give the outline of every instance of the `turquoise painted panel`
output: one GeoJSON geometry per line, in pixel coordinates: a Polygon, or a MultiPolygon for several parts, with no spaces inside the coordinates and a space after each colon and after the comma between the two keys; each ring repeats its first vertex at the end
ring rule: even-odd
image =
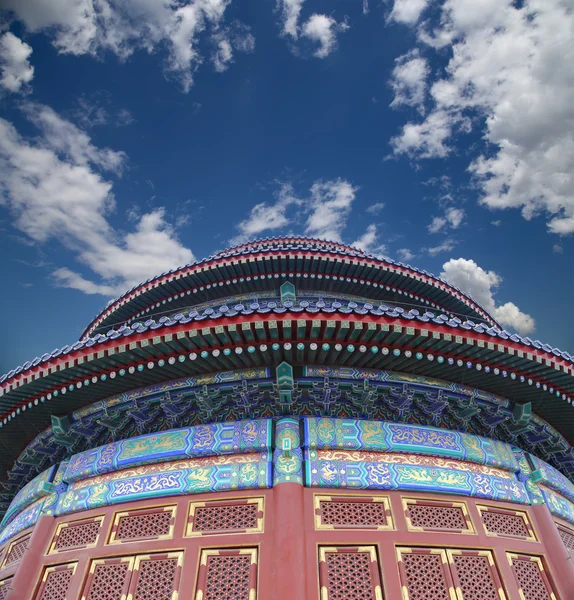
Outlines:
{"type": "Polygon", "coordinates": [[[538,484],[533,481],[531,476],[533,471],[532,467],[525,452],[515,447],[513,450],[519,465],[519,472],[517,473],[517,477],[525,486],[529,497],[530,503],[532,505],[544,503],[544,498],[538,484]]]}
{"type": "Polygon", "coordinates": [[[504,477],[465,470],[462,464],[460,470],[435,466],[391,463],[382,461],[325,460],[318,458],[318,453],[312,450],[305,450],[307,484],[311,487],[353,489],[399,490],[455,494],[495,500],[508,501],[524,504],[528,504],[528,495],[524,485],[514,477],[504,477]]]}
{"type": "Polygon", "coordinates": [[[290,482],[291,483],[303,484],[303,456],[301,448],[300,429],[300,423],[299,419],[293,418],[282,418],[276,423],[275,438],[275,448],[273,456],[273,464],[274,468],[273,477],[273,485],[290,482]]]}
{"type": "Polygon", "coordinates": [[[574,524],[574,504],[565,497],[546,487],[542,486],[541,490],[547,505],[551,513],[573,524],[574,524]]]}
{"type": "Polygon", "coordinates": [[[151,498],[199,493],[266,488],[272,487],[272,466],[268,453],[249,455],[186,460],[159,465],[149,465],[116,473],[95,477],[89,480],[74,483],[60,495],[56,512],[56,516],[129,501],[151,498]]]}
{"type": "Polygon", "coordinates": [[[532,476],[533,482],[542,483],[556,491],[563,496],[564,496],[574,503],[574,485],[561,473],[556,469],[540,459],[532,455],[529,455],[535,470],[532,476]]]}
{"type": "Polygon", "coordinates": [[[376,421],[363,421],[351,419],[321,418],[307,418],[304,422],[304,448],[327,449],[363,450],[383,452],[395,452],[452,458],[505,469],[514,472],[519,470],[517,461],[509,444],[469,434],[431,427],[376,421]]]}
{"type": "Polygon", "coordinates": [[[40,515],[44,501],[43,498],[30,505],[17,515],[8,526],[3,529],[0,535],[0,544],[1,544],[28,528],[33,526],[37,521],[40,515]]]}
{"type": "Polygon", "coordinates": [[[69,483],[107,473],[137,466],[196,457],[269,451],[272,443],[272,422],[268,419],[202,425],[145,435],[116,442],[74,455],[70,460],[63,479],[69,483]]]}
{"type": "Polygon", "coordinates": [[[25,508],[41,498],[48,495],[52,492],[52,486],[51,481],[57,466],[51,466],[24,486],[16,495],[12,501],[0,525],[3,526],[9,523],[25,508]]]}

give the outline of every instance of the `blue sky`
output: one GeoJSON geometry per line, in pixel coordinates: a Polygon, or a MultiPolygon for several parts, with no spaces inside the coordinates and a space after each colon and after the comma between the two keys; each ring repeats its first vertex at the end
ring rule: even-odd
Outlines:
{"type": "Polygon", "coordinates": [[[3,342],[0,348],[0,373],[77,338],[86,324],[111,299],[143,279],[250,238],[293,233],[336,239],[440,275],[468,292],[508,328],[574,353],[574,334],[571,325],[574,180],[574,18],[566,0],[507,2],[500,0],[390,0],[386,2],[291,0],[261,2],[125,0],[3,0],[0,40],[0,301],[3,342]]]}

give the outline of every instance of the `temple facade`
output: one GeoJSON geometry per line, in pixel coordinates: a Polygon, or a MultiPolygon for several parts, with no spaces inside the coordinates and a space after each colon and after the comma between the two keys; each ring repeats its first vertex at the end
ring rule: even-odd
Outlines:
{"type": "Polygon", "coordinates": [[[0,377],[0,600],[573,600],[574,592],[574,357],[550,346],[506,331],[492,316],[462,291],[426,272],[337,243],[286,236],[247,243],[144,282],[108,305],[88,326],[78,342],[32,360],[0,377]]]}

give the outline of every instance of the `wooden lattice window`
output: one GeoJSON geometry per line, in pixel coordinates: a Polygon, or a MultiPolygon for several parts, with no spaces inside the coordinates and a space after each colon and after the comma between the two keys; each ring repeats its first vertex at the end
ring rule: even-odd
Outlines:
{"type": "Polygon", "coordinates": [[[7,578],[1,581],[0,582],[0,600],[5,600],[10,590],[10,586],[12,579],[13,578],[7,578]]]}
{"type": "Polygon", "coordinates": [[[164,506],[151,508],[126,511],[116,513],[112,527],[109,540],[109,544],[130,542],[142,540],[163,539],[168,539],[172,537],[175,523],[176,506],[164,506]]]}
{"type": "Polygon", "coordinates": [[[101,516],[93,518],[75,521],[60,523],[57,528],[48,553],[56,553],[74,549],[94,547],[97,543],[98,539],[104,517],[101,516]]]}
{"type": "Polygon", "coordinates": [[[263,531],[264,509],[264,497],[250,497],[241,499],[222,501],[191,502],[189,507],[186,536],[193,536],[238,533],[258,533],[263,531]]]}
{"type": "Polygon", "coordinates": [[[176,600],[178,596],[178,590],[183,558],[183,552],[172,552],[159,554],[130,556],[126,557],[93,560],[81,596],[82,600],[118,600],[128,597],[134,600],[176,600]]]}
{"type": "Polygon", "coordinates": [[[257,575],[258,557],[256,548],[243,548],[239,549],[203,550],[201,554],[195,600],[222,600],[228,598],[235,600],[252,600],[256,597],[257,589],[257,575]]]}
{"type": "Polygon", "coordinates": [[[496,568],[493,556],[491,551],[447,550],[448,559],[455,587],[459,592],[459,600],[505,600],[505,594],[500,576],[496,568]]]}
{"type": "Polygon", "coordinates": [[[486,533],[491,536],[519,538],[531,541],[536,541],[535,535],[526,512],[520,511],[503,509],[496,507],[477,505],[486,533]]]}
{"type": "Polygon", "coordinates": [[[27,534],[11,543],[9,547],[4,560],[3,567],[8,567],[6,566],[12,565],[20,561],[29,545],[31,534],[27,534]]]}
{"type": "Polygon", "coordinates": [[[382,600],[382,593],[378,558],[375,546],[352,547],[348,546],[340,546],[336,547],[319,547],[319,576],[322,600],[382,600]]]}
{"type": "Polygon", "coordinates": [[[92,561],[88,575],[84,585],[84,588],[81,596],[82,600],[113,600],[127,597],[131,575],[133,570],[134,557],[124,557],[122,558],[98,559],[92,561]]]}
{"type": "Polygon", "coordinates": [[[71,563],[52,567],[47,567],[44,571],[40,585],[36,594],[33,600],[67,600],[69,587],[76,568],[76,563],[71,563]]]}
{"type": "Polygon", "coordinates": [[[508,559],[520,590],[522,600],[557,600],[545,570],[541,558],[532,556],[519,554],[507,553],[508,559]]]}
{"type": "Polygon", "coordinates": [[[455,597],[453,581],[449,570],[446,551],[442,549],[408,548],[397,548],[397,554],[399,571],[403,592],[403,600],[451,600],[455,597]]]}
{"type": "Polygon", "coordinates": [[[174,553],[140,556],[135,557],[134,572],[130,586],[130,593],[128,597],[134,600],[177,600],[179,583],[183,559],[183,553],[179,552],[174,553]]]}
{"type": "Polygon", "coordinates": [[[314,495],[315,523],[316,529],[363,529],[386,530],[393,528],[389,498],[385,496],[370,497],[360,496],[332,496],[314,495]]]}
{"type": "Polygon", "coordinates": [[[466,504],[463,502],[434,501],[410,498],[403,498],[403,506],[408,529],[412,531],[435,531],[472,534],[475,532],[466,504]]]}
{"type": "Polygon", "coordinates": [[[570,555],[574,557],[574,531],[559,524],[556,524],[560,536],[566,548],[570,555]]]}

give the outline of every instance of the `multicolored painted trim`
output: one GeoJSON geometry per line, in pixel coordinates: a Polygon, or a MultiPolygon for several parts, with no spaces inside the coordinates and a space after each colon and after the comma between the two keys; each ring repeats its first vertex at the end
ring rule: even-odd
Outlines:
{"type": "Polygon", "coordinates": [[[529,456],[535,470],[531,476],[532,481],[538,483],[542,483],[567,498],[574,503],[574,484],[552,466],[532,455],[529,456]]]}
{"type": "Polygon", "coordinates": [[[1,526],[6,525],[12,521],[18,513],[22,512],[25,508],[41,498],[49,495],[54,490],[51,481],[57,466],[53,465],[36,477],[22,488],[15,496],[0,525],[1,526]]]}
{"type": "Polygon", "coordinates": [[[518,471],[519,467],[509,444],[469,434],[430,427],[419,427],[407,424],[373,421],[363,421],[323,417],[305,419],[305,447],[311,449],[332,449],[385,451],[410,454],[414,453],[448,458],[501,468],[514,472],[518,471]]]}
{"type": "Polygon", "coordinates": [[[44,501],[43,497],[27,507],[14,518],[9,525],[4,528],[0,535],[0,544],[13,537],[22,531],[34,525],[37,521],[40,515],[44,501]]]}
{"type": "MultiPolygon", "coordinates": [[[[455,494],[528,504],[528,496],[524,486],[511,472],[499,470],[492,474],[476,472],[481,468],[474,465],[474,470],[469,468],[470,463],[450,461],[448,468],[441,464],[442,459],[434,459],[412,455],[393,455],[396,462],[391,463],[386,460],[388,455],[383,455],[377,460],[377,453],[305,450],[305,464],[307,485],[311,487],[321,487],[355,489],[404,490],[455,494]]],[[[494,469],[491,467],[484,467],[481,469],[494,469]]]]}
{"type": "Polygon", "coordinates": [[[168,463],[142,466],[135,469],[127,469],[75,482],[60,496],[56,512],[58,516],[74,512],[130,501],[158,497],[199,493],[251,489],[267,488],[272,486],[272,465],[268,453],[198,458],[168,463]]]}
{"type": "Polygon", "coordinates": [[[136,437],[109,444],[74,455],[70,460],[64,476],[64,481],[70,483],[94,476],[144,465],[196,457],[259,452],[270,452],[272,440],[271,420],[249,420],[236,422],[211,424],[179,429],[136,437]]]}
{"type": "Polygon", "coordinates": [[[300,431],[300,423],[299,419],[291,418],[282,418],[276,423],[275,444],[275,448],[273,456],[274,469],[273,480],[273,485],[290,482],[303,485],[303,457],[301,448],[300,431]]]}
{"type": "Polygon", "coordinates": [[[551,513],[573,524],[574,524],[574,503],[560,494],[549,488],[541,484],[540,489],[544,499],[551,513]]]}

